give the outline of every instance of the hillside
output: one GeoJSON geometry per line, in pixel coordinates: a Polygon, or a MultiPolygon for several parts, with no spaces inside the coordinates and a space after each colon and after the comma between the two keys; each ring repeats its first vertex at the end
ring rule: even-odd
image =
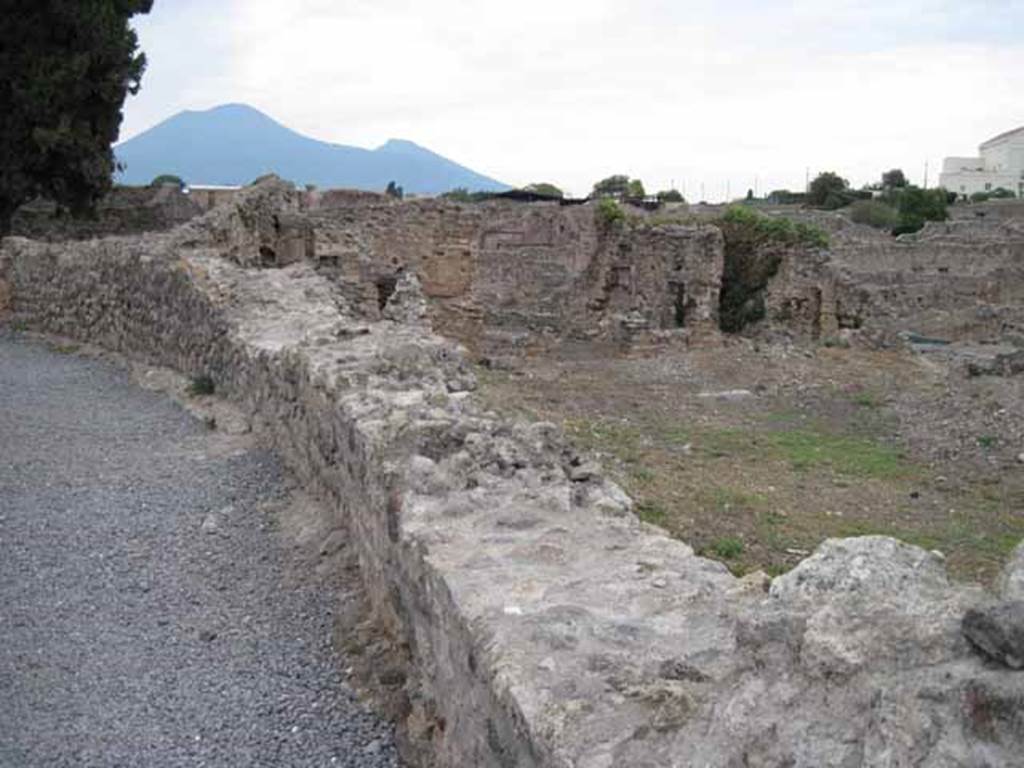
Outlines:
{"type": "Polygon", "coordinates": [[[234,103],[205,111],[183,111],[115,147],[116,158],[125,166],[116,181],[126,184],[147,184],[160,173],[176,174],[191,184],[240,185],[271,172],[300,184],[314,184],[323,188],[350,188],[381,191],[393,180],[408,193],[439,194],[457,187],[487,191],[502,191],[509,187],[411,142],[393,139],[374,150],[319,141],[293,131],[254,108],[234,103]]]}

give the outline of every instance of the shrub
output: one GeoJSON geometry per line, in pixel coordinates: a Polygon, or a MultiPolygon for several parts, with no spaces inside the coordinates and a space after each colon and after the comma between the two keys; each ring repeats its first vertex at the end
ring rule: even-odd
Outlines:
{"type": "Polygon", "coordinates": [[[894,235],[916,232],[922,228],[927,221],[943,221],[948,219],[946,190],[942,189],[925,190],[915,186],[909,186],[896,192],[890,199],[894,199],[899,215],[899,222],[892,230],[894,235]]]}
{"type": "Polygon", "coordinates": [[[712,543],[711,550],[715,555],[723,559],[733,559],[740,556],[744,550],[744,545],[742,541],[734,537],[723,537],[712,543]]]}
{"type": "Polygon", "coordinates": [[[524,191],[531,192],[537,194],[560,199],[564,198],[564,192],[556,186],[550,183],[543,182],[541,183],[533,183],[523,187],[524,191]]]}
{"type": "Polygon", "coordinates": [[[655,198],[662,202],[677,202],[681,203],[685,202],[685,199],[679,191],[675,189],[658,191],[655,198]]]}
{"type": "Polygon", "coordinates": [[[848,182],[837,174],[833,172],[825,172],[820,174],[811,182],[807,197],[809,204],[817,206],[827,206],[830,201],[834,202],[841,199],[839,196],[848,189],[848,182]]]}
{"type": "Polygon", "coordinates": [[[982,191],[974,192],[970,197],[970,201],[975,203],[984,202],[988,201],[990,198],[990,194],[982,191]]]}
{"type": "Polygon", "coordinates": [[[212,395],[215,390],[215,383],[209,375],[203,374],[192,378],[189,387],[189,394],[193,396],[199,396],[212,395]]]}
{"type": "Polygon", "coordinates": [[[625,214],[620,206],[614,199],[608,198],[603,198],[599,201],[595,211],[595,215],[599,226],[605,229],[609,229],[624,221],[625,214]]]}
{"type": "Polygon", "coordinates": [[[892,230],[899,222],[899,213],[895,208],[883,202],[875,200],[860,200],[853,203],[850,208],[850,217],[855,223],[864,224],[879,229],[892,230]]]}
{"type": "Polygon", "coordinates": [[[1012,199],[1016,198],[1016,194],[1010,190],[1002,187],[998,187],[991,191],[989,195],[991,199],[1012,199]]]}
{"type": "Polygon", "coordinates": [[[150,186],[157,187],[167,184],[175,184],[180,188],[184,188],[185,184],[183,180],[179,176],[171,174],[160,174],[151,181],[150,186]]]}

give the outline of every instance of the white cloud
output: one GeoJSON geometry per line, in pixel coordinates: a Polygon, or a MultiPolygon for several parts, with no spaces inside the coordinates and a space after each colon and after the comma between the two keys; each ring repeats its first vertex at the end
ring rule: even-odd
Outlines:
{"type": "Polygon", "coordinates": [[[969,153],[983,138],[1024,122],[1024,47],[1007,41],[973,16],[937,0],[762,3],[736,0],[727,12],[714,2],[573,0],[501,2],[370,0],[235,0],[215,13],[210,4],[161,2],[138,27],[151,62],[140,97],[129,103],[126,133],[138,131],[178,110],[234,101],[250,103],[297,130],[327,140],[373,147],[393,136],[412,139],[473,168],[515,184],[547,179],[583,194],[598,177],[621,171],[642,177],[650,189],[685,183],[688,197],[697,197],[703,181],[707,198],[741,194],[757,180],[760,188],[802,187],[805,170],[835,169],[859,185],[898,165],[917,179],[930,159],[935,180],[942,155],[969,153]]]}

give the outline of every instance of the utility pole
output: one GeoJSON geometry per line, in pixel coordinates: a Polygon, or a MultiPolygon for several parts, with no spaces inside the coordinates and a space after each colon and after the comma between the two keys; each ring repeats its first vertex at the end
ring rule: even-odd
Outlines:
{"type": "Polygon", "coordinates": [[[809,177],[809,167],[807,167],[805,171],[805,193],[809,193],[810,182],[809,177]]]}
{"type": "Polygon", "coordinates": [[[928,161],[926,159],[924,169],[924,184],[923,188],[928,190],[928,186],[929,166],[928,161]]]}

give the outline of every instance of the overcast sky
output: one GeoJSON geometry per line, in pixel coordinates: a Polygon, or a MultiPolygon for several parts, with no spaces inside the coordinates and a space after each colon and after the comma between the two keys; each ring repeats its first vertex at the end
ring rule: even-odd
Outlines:
{"type": "Polygon", "coordinates": [[[407,138],[510,185],[549,180],[575,194],[586,194],[595,180],[616,172],[642,178],[650,191],[676,185],[691,199],[741,196],[749,187],[803,189],[806,171],[835,170],[859,187],[890,167],[902,167],[913,182],[922,183],[926,160],[935,184],[943,155],[973,155],[980,141],[1024,123],[1024,0],[730,0],[504,0],[156,0],[152,13],[135,21],[149,64],[140,94],[128,100],[122,138],[127,138],[184,109],[203,109],[229,102],[249,103],[291,128],[318,139],[373,148],[392,138],[407,138]]]}

